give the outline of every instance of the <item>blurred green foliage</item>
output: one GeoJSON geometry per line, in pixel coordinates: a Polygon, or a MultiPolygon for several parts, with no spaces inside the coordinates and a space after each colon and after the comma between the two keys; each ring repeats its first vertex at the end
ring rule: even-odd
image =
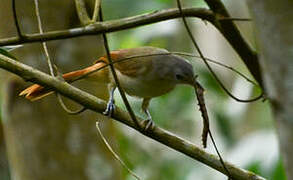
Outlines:
{"type": "Polygon", "coordinates": [[[270,174],[269,173],[269,177],[272,177],[272,180],[284,180],[288,179],[286,177],[285,171],[282,160],[280,158],[275,165],[276,166],[272,167],[272,170],[270,174]]]}
{"type": "Polygon", "coordinates": [[[258,161],[253,162],[249,164],[246,168],[248,170],[256,173],[261,175],[269,180],[285,180],[287,179],[285,174],[285,170],[281,159],[279,158],[272,167],[271,167],[267,169],[263,168],[262,162],[258,161]]]}

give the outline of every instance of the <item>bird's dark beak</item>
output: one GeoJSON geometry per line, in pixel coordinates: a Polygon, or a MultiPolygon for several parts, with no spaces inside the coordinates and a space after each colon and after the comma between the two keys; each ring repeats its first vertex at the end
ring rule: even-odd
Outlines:
{"type": "Polygon", "coordinates": [[[197,75],[193,76],[194,77],[190,80],[191,81],[187,83],[191,85],[191,86],[195,86],[195,85],[197,81],[196,82],[198,75],[197,75]]]}
{"type": "Polygon", "coordinates": [[[201,85],[197,80],[198,75],[195,75],[192,80],[192,84],[191,84],[194,88],[196,92],[198,89],[202,89],[200,90],[204,91],[204,89],[201,85]]]}

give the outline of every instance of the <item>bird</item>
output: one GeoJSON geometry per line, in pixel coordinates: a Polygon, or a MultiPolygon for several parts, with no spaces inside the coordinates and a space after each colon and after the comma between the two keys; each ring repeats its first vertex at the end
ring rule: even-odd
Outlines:
{"type": "MultiPolygon", "coordinates": [[[[196,76],[194,73],[192,65],[188,61],[181,57],[173,54],[166,50],[161,48],[148,46],[141,47],[131,48],[111,51],[110,56],[121,87],[126,94],[142,99],[141,109],[147,115],[148,126],[153,125],[152,117],[148,109],[151,99],[165,94],[173,90],[178,85],[189,85],[194,87],[196,76]]],[[[65,81],[70,83],[78,79],[85,79],[106,84],[108,88],[109,98],[104,114],[110,115],[115,111],[114,92],[117,87],[109,66],[109,61],[106,55],[96,60],[93,65],[82,69],[63,74],[63,78],[65,81]]],[[[54,92],[50,88],[35,84],[22,91],[19,95],[22,96],[32,101],[38,100],[54,92]]]]}

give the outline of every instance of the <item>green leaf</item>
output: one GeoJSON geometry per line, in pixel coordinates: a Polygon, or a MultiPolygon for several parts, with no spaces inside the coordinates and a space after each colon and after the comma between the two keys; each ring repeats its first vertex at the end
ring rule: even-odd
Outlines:
{"type": "Polygon", "coordinates": [[[9,52],[18,48],[22,47],[24,45],[7,45],[9,46],[4,46],[0,47],[1,48],[9,52]]]}
{"type": "Polygon", "coordinates": [[[271,177],[272,177],[272,180],[285,180],[287,179],[284,166],[283,165],[282,159],[280,158],[276,163],[275,168],[273,169],[271,177]]]}

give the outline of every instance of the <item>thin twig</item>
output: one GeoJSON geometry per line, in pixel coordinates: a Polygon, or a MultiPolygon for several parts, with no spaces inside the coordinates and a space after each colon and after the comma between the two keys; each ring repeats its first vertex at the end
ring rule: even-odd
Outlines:
{"type": "Polygon", "coordinates": [[[96,22],[98,19],[99,12],[101,3],[100,1],[102,0],[95,0],[95,4],[94,11],[92,19],[92,22],[96,22]]]}
{"type": "Polygon", "coordinates": [[[184,15],[182,11],[181,4],[180,5],[180,0],[177,0],[178,7],[180,12],[181,13],[183,22],[186,29],[191,40],[194,45],[194,46],[198,52],[201,58],[204,62],[207,67],[221,87],[230,97],[239,102],[248,103],[256,101],[262,98],[263,98],[263,90],[260,95],[254,98],[250,99],[240,99],[236,97],[229,91],[218,77],[216,73],[213,70],[206,59],[205,58],[196,41],[188,25],[184,15]]]}
{"type": "MultiPolygon", "coordinates": [[[[66,112],[67,113],[71,115],[76,115],[81,113],[85,111],[86,110],[88,109],[84,107],[79,108],[81,109],[75,110],[70,110],[65,104],[60,94],[56,92],[55,93],[56,95],[59,103],[61,106],[66,112]]],[[[56,77],[60,80],[65,82],[65,81],[62,75],[58,70],[57,66],[55,65],[54,64],[55,73],[56,71],[57,75],[56,77]]]]}
{"type": "MultiPolygon", "coordinates": [[[[2,39],[0,39],[0,46],[12,45],[19,44],[36,42],[40,42],[54,40],[66,39],[76,37],[84,36],[101,34],[102,33],[115,32],[119,31],[133,28],[141,26],[173,19],[181,17],[180,16],[178,9],[172,8],[174,9],[169,9],[161,10],[145,14],[129,17],[123,18],[116,20],[111,20],[103,22],[97,22],[88,26],[84,27],[73,28],[65,30],[52,31],[42,34],[37,33],[35,34],[25,34],[25,39],[19,41],[18,37],[13,37],[2,39]]],[[[185,15],[189,17],[194,17],[206,20],[212,23],[214,22],[215,16],[212,11],[204,8],[184,8],[183,10],[185,15]]]]}
{"type": "MultiPolygon", "coordinates": [[[[182,52],[169,52],[165,53],[157,53],[140,55],[136,55],[130,56],[126,58],[122,58],[112,63],[114,64],[125,61],[130,60],[134,58],[143,57],[154,56],[167,55],[171,55],[173,54],[187,56],[200,58],[199,56],[188,53],[182,52]]],[[[250,79],[242,73],[237,70],[234,68],[226,65],[214,60],[207,58],[206,59],[206,60],[217,65],[224,67],[236,73],[245,79],[249,82],[259,87],[259,85],[250,79]]],[[[78,78],[71,80],[69,83],[82,79],[87,76],[100,70],[105,68],[109,66],[109,64],[105,64],[105,65],[99,68],[87,73],[83,75],[78,77],[78,78]]]]}
{"type": "Polygon", "coordinates": [[[253,20],[250,18],[240,18],[226,17],[219,17],[218,20],[221,21],[245,21],[248,22],[253,20]]]}
{"type": "MultiPolygon", "coordinates": [[[[50,71],[51,76],[55,76],[52,63],[51,60],[48,50],[46,42],[42,42],[43,50],[44,48],[44,53],[46,57],[48,66],[50,71]]],[[[40,34],[43,34],[43,31],[42,24],[40,16],[39,7],[38,0],[34,0],[35,6],[35,10],[37,18],[39,31],[40,31],[40,34]]]]}
{"type": "Polygon", "coordinates": [[[213,146],[215,149],[218,156],[219,156],[219,161],[220,159],[221,164],[223,164],[223,167],[227,173],[228,179],[228,180],[233,179],[230,177],[232,177],[230,173],[230,172],[226,166],[224,161],[221,155],[221,154],[218,149],[216,143],[214,139],[211,131],[209,127],[208,132],[208,133],[211,139],[213,146]]]}
{"type": "Polygon", "coordinates": [[[84,107],[81,107],[81,109],[73,111],[74,110],[71,110],[67,107],[62,99],[61,95],[58,93],[56,93],[56,95],[58,98],[59,103],[66,112],[67,113],[71,115],[76,115],[81,113],[85,111],[86,110],[88,109],[84,107]]]}
{"type": "MultiPolygon", "coordinates": [[[[96,122],[96,127],[98,131],[98,136],[99,134],[108,149],[113,155],[116,160],[124,167],[125,167],[128,172],[135,178],[139,180],[141,179],[133,172],[132,172],[122,160],[113,150],[103,135],[99,127],[99,122],[96,122]]],[[[113,77],[114,75],[114,79],[119,90],[121,94],[122,96],[122,93],[124,93],[123,89],[121,93],[120,89],[121,90],[117,76],[112,62],[109,50],[108,42],[105,34],[103,32],[103,36],[104,44],[110,65],[112,72],[113,77]]],[[[101,8],[101,2],[100,0],[96,0],[95,8],[93,18],[93,22],[97,21],[98,16],[100,16],[100,21],[103,21],[103,18],[101,8]]],[[[76,10],[78,11],[85,11],[85,9],[83,6],[83,10],[79,9],[76,10]]],[[[136,118],[131,108],[130,108],[135,118],[136,118]]],[[[83,1],[79,0],[79,2],[85,3],[83,1]]],[[[80,19],[80,21],[83,21],[85,19],[80,19]]],[[[128,103],[129,106],[129,104],[126,98],[126,102],[128,103]]],[[[133,122],[135,122],[138,120],[134,119],[137,120],[133,122]]],[[[83,24],[85,23],[83,22],[82,22],[83,24]]],[[[124,95],[125,97],[125,94],[124,95]]]]}
{"type": "MultiPolygon", "coordinates": [[[[264,91],[264,85],[259,59],[255,50],[253,50],[251,46],[247,42],[233,21],[225,21],[227,20],[220,21],[216,20],[214,25],[217,26],[218,30],[222,33],[225,38],[235,50],[241,58],[249,70],[250,72],[263,89],[264,91]]],[[[230,15],[224,4],[222,0],[204,0],[211,10],[216,14],[217,18],[221,18],[220,19],[225,17],[230,18],[230,15]]]]}
{"type": "Polygon", "coordinates": [[[139,179],[139,175],[138,177],[132,170],[131,171],[125,163],[114,151],[110,145],[107,141],[106,139],[102,133],[99,127],[99,122],[96,122],[96,127],[98,132],[97,135],[100,136],[107,148],[118,162],[129,172],[132,176],[138,180],[142,179],[140,177],[139,179]]]}
{"type": "MultiPolygon", "coordinates": [[[[104,45],[106,52],[109,63],[110,68],[114,79],[117,87],[124,103],[129,114],[134,123],[137,127],[140,127],[139,123],[129,103],[124,91],[123,90],[119,82],[119,80],[117,76],[117,74],[114,67],[113,62],[111,58],[111,56],[108,43],[107,38],[105,33],[102,34],[103,37],[104,45]]],[[[100,3],[99,8],[100,6],[99,15],[100,21],[103,22],[103,18],[102,7],[100,3]]],[[[101,1],[100,2],[101,4],[101,1]]]]}
{"type": "MultiPolygon", "coordinates": [[[[242,73],[236,69],[232,67],[219,62],[206,57],[205,58],[206,60],[217,65],[224,67],[234,72],[239,75],[247,81],[251,83],[256,86],[260,87],[257,83],[252,80],[242,73]]],[[[201,57],[197,55],[192,54],[183,52],[171,52],[174,54],[185,56],[187,56],[199,58],[201,59],[201,57]]]]}
{"type": "Polygon", "coordinates": [[[213,136],[210,130],[209,123],[209,119],[207,109],[205,104],[204,95],[204,89],[199,82],[196,81],[196,78],[194,84],[197,98],[203,120],[203,127],[202,138],[202,142],[205,149],[207,145],[207,139],[208,135],[210,136],[213,146],[215,149],[220,161],[227,173],[227,175],[229,178],[230,180],[231,175],[225,164],[221,155],[214,140],[213,136]]]}
{"type": "Polygon", "coordinates": [[[88,13],[86,9],[85,2],[82,0],[75,0],[75,3],[79,19],[80,19],[80,21],[83,25],[87,25],[91,23],[91,21],[88,15],[88,13]]]}
{"type": "MultiPolygon", "coordinates": [[[[42,42],[42,44],[45,56],[46,56],[47,62],[51,76],[54,77],[55,77],[55,75],[54,71],[53,66],[50,55],[49,54],[47,44],[46,42],[42,42]]],[[[87,109],[83,107],[79,110],[75,111],[73,111],[66,107],[66,106],[61,97],[57,92],[56,94],[57,98],[61,106],[68,114],[72,114],[73,115],[81,113],[87,109]]],[[[38,0],[34,0],[35,6],[35,10],[37,18],[39,31],[40,31],[40,35],[41,34],[45,33],[43,31],[42,25],[39,8],[38,0]]],[[[63,77],[62,76],[59,72],[57,68],[57,66],[54,66],[58,77],[59,79],[64,81],[63,77]]]]}
{"type": "Polygon", "coordinates": [[[12,5],[13,15],[14,21],[16,28],[19,40],[22,40],[23,39],[23,35],[22,35],[18,20],[16,10],[15,0],[12,0],[12,5]]]}
{"type": "MultiPolygon", "coordinates": [[[[207,131],[211,136],[211,133],[209,127],[209,123],[208,118],[207,111],[205,107],[203,96],[203,88],[199,88],[202,87],[196,82],[195,81],[196,92],[199,102],[202,115],[204,119],[203,139],[204,144],[205,143],[207,136],[207,131]],[[201,101],[202,99],[202,103],[201,101]]],[[[198,52],[210,71],[211,71],[214,76],[217,77],[215,73],[214,73],[212,69],[209,65],[203,54],[200,49],[193,36],[190,29],[189,28],[186,20],[183,13],[182,14],[181,1],[179,0],[177,0],[177,5],[179,9],[185,28],[187,31],[192,41],[198,52]]],[[[223,167],[227,173],[228,178],[232,177],[224,162],[219,152],[220,151],[216,151],[220,159],[221,163],[223,166],[223,167]]],[[[213,144],[216,150],[217,150],[216,144],[213,142],[215,144],[213,144]]],[[[220,79],[216,78],[221,85],[222,83],[218,80],[220,79]]],[[[224,86],[223,87],[226,89],[224,86]]]]}

